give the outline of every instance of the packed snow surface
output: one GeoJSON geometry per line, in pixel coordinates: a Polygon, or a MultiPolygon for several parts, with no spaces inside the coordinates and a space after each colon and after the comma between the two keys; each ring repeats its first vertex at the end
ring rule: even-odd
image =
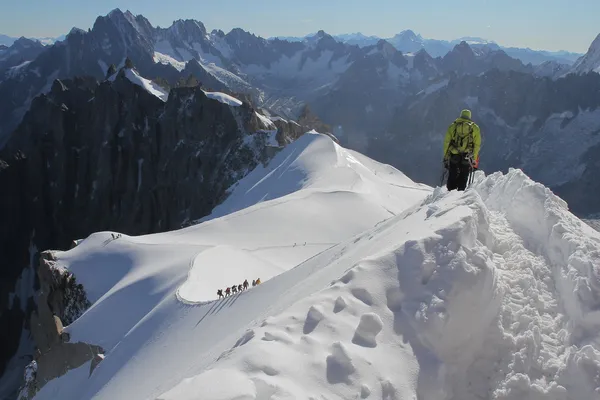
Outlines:
{"type": "Polygon", "coordinates": [[[147,91],[162,100],[167,102],[168,96],[168,92],[166,91],[157,84],[141,76],[133,69],[125,69],[125,76],[132,82],[137,85],[143,87],[147,91]]]}
{"type": "Polygon", "coordinates": [[[241,106],[243,102],[227,94],[219,92],[203,92],[205,93],[207,97],[217,100],[222,103],[232,106],[241,106]]]}
{"type": "Polygon", "coordinates": [[[75,370],[43,387],[35,399],[161,399],[165,400],[278,399],[595,399],[600,398],[600,234],[571,214],[562,200],[518,170],[486,176],[479,172],[472,187],[465,192],[449,192],[416,184],[398,171],[339,146],[325,135],[307,134],[281,151],[266,167],[258,167],[231,189],[230,197],[197,225],[169,233],[113,239],[108,231],[92,235],[71,251],[56,254],[61,265],[71,270],[84,285],[94,305],[68,328],[72,340],[102,345],[106,357],[89,378],[75,370]],[[215,290],[261,277],[261,285],[217,301],[215,290]]]}

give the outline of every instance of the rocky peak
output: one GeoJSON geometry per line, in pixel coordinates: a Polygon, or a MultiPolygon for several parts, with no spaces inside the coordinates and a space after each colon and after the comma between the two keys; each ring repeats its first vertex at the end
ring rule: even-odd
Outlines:
{"type": "Polygon", "coordinates": [[[387,59],[391,59],[396,56],[399,52],[392,44],[387,41],[382,39],[383,40],[379,40],[376,46],[377,50],[387,59]]]}
{"type": "Polygon", "coordinates": [[[183,71],[182,70],[182,75],[187,78],[190,76],[194,76],[201,86],[209,90],[214,91],[227,91],[227,86],[223,83],[217,79],[211,74],[196,60],[192,60],[187,62],[185,67],[183,71]]]}
{"type": "Polygon", "coordinates": [[[594,40],[590,46],[588,50],[588,54],[590,52],[596,52],[600,51],[600,33],[594,40]]]}
{"type": "Polygon", "coordinates": [[[222,30],[218,29],[213,29],[213,32],[212,30],[211,35],[215,36],[219,38],[223,38],[225,37],[225,33],[222,30]]]}
{"type": "Polygon", "coordinates": [[[225,39],[228,44],[233,48],[239,48],[244,45],[250,45],[248,46],[257,45],[262,45],[265,40],[260,38],[255,35],[240,28],[233,28],[229,33],[225,35],[225,39]]]}
{"type": "Polygon", "coordinates": [[[421,59],[427,62],[434,62],[434,58],[424,49],[422,49],[415,53],[415,58],[421,59]]]}
{"type": "Polygon", "coordinates": [[[415,54],[413,64],[414,68],[415,68],[428,76],[434,76],[438,71],[438,66],[435,59],[429,54],[426,50],[422,49],[415,54]]]}
{"type": "Polygon", "coordinates": [[[547,61],[543,63],[534,67],[534,71],[535,75],[542,77],[557,78],[566,73],[571,69],[571,66],[554,61],[547,61]]]}
{"type": "Polygon", "coordinates": [[[239,28],[236,28],[225,35],[224,40],[234,53],[237,60],[243,64],[249,65],[250,64],[263,65],[267,66],[281,55],[277,54],[273,46],[265,39],[245,31],[239,28]]]}
{"type": "Polygon", "coordinates": [[[116,8],[109,13],[106,17],[99,17],[94,25],[93,30],[96,30],[100,26],[99,21],[109,22],[118,33],[119,36],[129,44],[137,42],[142,42],[147,44],[151,43],[154,35],[154,29],[148,20],[141,15],[135,16],[128,10],[124,13],[118,8],[116,8]]]}
{"type": "Polygon", "coordinates": [[[424,47],[424,43],[423,39],[420,35],[416,35],[413,31],[409,30],[405,30],[394,36],[393,38],[389,39],[390,43],[399,50],[405,53],[414,53],[420,50],[424,47]]]}
{"type": "Polygon", "coordinates": [[[185,20],[179,19],[181,20],[174,21],[171,27],[167,28],[171,35],[189,43],[198,42],[204,41],[206,37],[207,33],[205,26],[201,22],[194,20],[189,19],[185,20]]]}
{"type": "Polygon", "coordinates": [[[507,53],[502,50],[490,50],[490,51],[481,56],[488,69],[495,68],[499,70],[510,70],[526,72],[533,72],[533,67],[527,67],[518,59],[510,57],[507,53]]]}
{"type": "Polygon", "coordinates": [[[451,52],[452,53],[465,57],[474,57],[475,54],[472,49],[466,41],[461,41],[460,43],[455,46],[451,52]]]}
{"type": "Polygon", "coordinates": [[[410,30],[405,30],[393,36],[395,39],[407,41],[415,41],[415,42],[420,40],[420,36],[416,35],[414,31],[410,30]]]}
{"type": "Polygon", "coordinates": [[[36,48],[43,49],[44,47],[39,41],[35,40],[28,39],[24,37],[21,37],[15,41],[11,47],[13,49],[21,51],[33,48],[36,48]]]}
{"type": "Polygon", "coordinates": [[[82,29],[75,27],[73,27],[66,36],[66,40],[72,39],[72,38],[76,37],[80,37],[86,34],[86,33],[87,32],[82,29]]]}
{"type": "Polygon", "coordinates": [[[336,48],[341,44],[332,36],[328,34],[323,30],[319,30],[315,36],[313,36],[309,42],[317,48],[323,50],[332,50],[336,48]]]}
{"type": "Polygon", "coordinates": [[[455,71],[459,73],[473,73],[479,70],[476,55],[468,44],[464,41],[454,47],[452,51],[451,51],[443,57],[441,62],[443,67],[447,71],[455,71]]]}

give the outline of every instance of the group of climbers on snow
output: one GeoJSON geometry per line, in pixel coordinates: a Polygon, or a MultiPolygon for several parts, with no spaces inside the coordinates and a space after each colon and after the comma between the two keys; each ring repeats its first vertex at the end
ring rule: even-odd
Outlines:
{"type": "MultiPolygon", "coordinates": [[[[217,294],[219,299],[222,298],[227,297],[233,294],[247,290],[249,288],[249,284],[247,280],[243,280],[245,281],[241,284],[237,285],[230,286],[232,287],[227,287],[224,292],[222,289],[217,290],[217,294]]],[[[252,281],[252,287],[254,287],[260,284],[261,282],[260,278],[257,279],[252,281]]]]}
{"type": "Polygon", "coordinates": [[[479,126],[472,119],[471,111],[465,108],[456,120],[451,124],[446,132],[444,143],[444,155],[443,162],[445,170],[444,174],[442,178],[442,183],[447,171],[448,176],[446,185],[448,190],[455,190],[464,191],[469,183],[469,179],[474,171],[478,169],[479,165],[479,154],[481,146],[481,134],[479,126]]]}

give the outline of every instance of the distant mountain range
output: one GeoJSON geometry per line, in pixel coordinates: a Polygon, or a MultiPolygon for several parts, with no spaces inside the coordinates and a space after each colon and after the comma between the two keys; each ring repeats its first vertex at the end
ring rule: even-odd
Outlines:
{"type": "MultiPolygon", "coordinates": [[[[28,39],[37,41],[44,45],[51,45],[57,42],[65,39],[66,35],[62,35],[57,37],[50,37],[28,38],[28,39]]],[[[2,34],[0,34],[0,46],[5,45],[3,46],[9,47],[16,41],[20,38],[16,37],[13,37],[2,34]]]]}
{"type": "MultiPolygon", "coordinates": [[[[361,47],[369,46],[375,44],[381,39],[389,41],[393,45],[400,51],[404,53],[412,53],[424,49],[433,57],[442,57],[452,50],[452,48],[463,41],[475,48],[488,47],[492,49],[501,50],[505,51],[509,56],[519,59],[525,64],[539,65],[549,61],[570,65],[574,63],[583,54],[565,51],[553,51],[534,50],[527,48],[506,47],[489,40],[478,37],[465,37],[453,40],[426,39],[411,30],[405,30],[390,38],[383,38],[376,36],[368,36],[359,32],[348,34],[332,35],[337,40],[344,43],[361,47]]],[[[300,42],[315,36],[316,32],[302,37],[277,37],[278,39],[296,42],[300,42]]]]}
{"type": "MultiPolygon", "coordinates": [[[[106,16],[99,17],[90,31],[73,28],[64,41],[45,47],[34,41],[44,52],[28,56],[14,46],[0,53],[0,58],[10,54],[10,61],[3,70],[0,64],[0,146],[6,140],[36,96],[49,90],[53,80],[85,75],[104,78],[111,64],[121,67],[128,56],[143,75],[151,79],[160,78],[171,84],[190,74],[213,89],[247,93],[261,106],[288,118],[295,116],[305,102],[320,105],[323,116],[330,116],[335,123],[348,124],[356,119],[347,112],[351,109],[357,112],[368,106],[375,111],[351,124],[351,130],[383,123],[391,115],[388,105],[398,105],[409,95],[424,89],[440,74],[455,70],[459,73],[479,73],[495,68],[535,73],[534,69],[511,57],[498,48],[472,46],[463,41],[457,44],[442,57],[433,57],[419,45],[419,37],[408,32],[396,36],[394,42],[379,40],[373,45],[361,47],[347,44],[322,31],[299,42],[276,39],[267,40],[238,28],[226,34],[218,29],[209,33],[201,22],[192,20],[177,20],[168,28],[153,27],[147,19],[140,15],[114,10],[106,16]],[[373,99],[362,97],[366,90],[377,92],[373,99]],[[355,95],[354,101],[344,108],[349,95],[355,95]],[[411,43],[410,51],[400,52],[397,47],[407,47],[411,43]]],[[[559,69],[545,68],[545,74],[559,69]]],[[[470,39],[471,44],[482,42],[470,39]]]]}

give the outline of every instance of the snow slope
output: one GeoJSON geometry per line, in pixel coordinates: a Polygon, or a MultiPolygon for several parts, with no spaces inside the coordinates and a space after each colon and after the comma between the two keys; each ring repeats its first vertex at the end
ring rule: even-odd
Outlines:
{"type": "Polygon", "coordinates": [[[573,73],[582,74],[590,72],[600,72],[600,33],[594,40],[590,46],[586,54],[580,57],[569,71],[565,72],[565,76],[569,73],[573,73]]]}
{"type": "Polygon", "coordinates": [[[212,99],[217,100],[222,103],[232,106],[241,106],[243,102],[231,96],[224,93],[216,92],[203,92],[207,95],[206,96],[212,99]]]}
{"type": "Polygon", "coordinates": [[[133,69],[125,69],[125,76],[132,82],[137,85],[143,87],[147,91],[162,100],[166,102],[168,98],[168,92],[155,83],[141,76],[133,69]]]}
{"type": "Polygon", "coordinates": [[[480,172],[472,189],[462,194],[415,184],[398,171],[340,147],[325,135],[307,134],[281,151],[266,167],[258,167],[231,190],[231,196],[200,224],[173,232],[112,240],[108,232],[94,234],[70,251],[57,254],[60,264],[73,272],[86,288],[93,306],[68,328],[72,339],[102,345],[108,353],[90,377],[76,369],[45,386],[35,399],[272,399],[371,398],[394,399],[591,399],[600,397],[600,271],[600,234],[569,213],[564,202],[517,170],[485,177],[480,172]],[[222,300],[215,300],[215,289],[261,276],[262,285],[222,300]]]}

